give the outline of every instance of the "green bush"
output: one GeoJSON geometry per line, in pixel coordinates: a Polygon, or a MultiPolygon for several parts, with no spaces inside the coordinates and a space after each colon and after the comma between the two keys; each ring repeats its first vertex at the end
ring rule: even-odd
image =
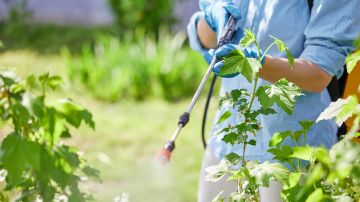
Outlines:
{"type": "Polygon", "coordinates": [[[19,78],[11,71],[0,70],[0,122],[2,126],[2,131],[7,131],[0,142],[0,172],[5,181],[1,183],[0,200],[5,202],[9,201],[8,195],[18,194],[11,201],[20,201],[24,202],[31,201],[86,201],[90,198],[89,194],[82,191],[79,184],[87,177],[93,177],[98,178],[99,174],[97,170],[87,164],[85,159],[79,153],[77,147],[66,145],[63,140],[69,139],[74,130],[78,129],[84,123],[94,129],[95,125],[90,112],[74,101],[68,98],[55,101],[48,101],[47,97],[49,89],[55,89],[63,83],[61,77],[57,76],[51,76],[47,73],[37,77],[32,75],[23,80],[19,78]]]}
{"type": "Polygon", "coordinates": [[[101,99],[109,101],[116,101],[122,98],[131,98],[137,100],[141,100],[153,96],[159,96],[169,100],[174,100],[187,97],[193,94],[204,73],[206,65],[201,56],[197,54],[188,47],[183,47],[185,36],[182,32],[174,35],[162,31],[159,35],[160,40],[157,41],[150,37],[143,37],[144,39],[137,42],[127,39],[122,40],[108,35],[99,37],[94,47],[88,45],[84,45],[79,56],[73,55],[66,49],[62,50],[62,54],[66,60],[69,77],[72,81],[80,83],[86,87],[93,95],[101,99]]]}
{"type": "Polygon", "coordinates": [[[157,33],[160,27],[166,25],[170,25],[174,20],[172,13],[173,0],[150,1],[146,0],[108,0],[114,13],[116,18],[116,22],[120,31],[123,33],[127,33],[129,31],[133,31],[139,29],[143,29],[148,32],[157,33]]]}

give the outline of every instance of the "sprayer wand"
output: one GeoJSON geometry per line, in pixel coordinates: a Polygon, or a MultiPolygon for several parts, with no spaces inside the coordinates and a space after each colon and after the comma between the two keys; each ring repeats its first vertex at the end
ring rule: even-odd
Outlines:
{"type": "MultiPolygon", "coordinates": [[[[204,86],[210,75],[214,66],[218,61],[216,57],[214,56],[207,70],[190,103],[186,111],[179,117],[178,126],[176,130],[174,132],[170,140],[165,144],[163,149],[159,152],[158,156],[162,161],[166,162],[170,160],[171,154],[175,147],[175,141],[177,138],[182,128],[188,123],[190,118],[190,114],[204,87],[204,86]]],[[[232,41],[235,32],[237,28],[237,21],[234,17],[230,16],[222,33],[222,35],[218,42],[217,47],[223,46],[224,45],[232,41]]]]}

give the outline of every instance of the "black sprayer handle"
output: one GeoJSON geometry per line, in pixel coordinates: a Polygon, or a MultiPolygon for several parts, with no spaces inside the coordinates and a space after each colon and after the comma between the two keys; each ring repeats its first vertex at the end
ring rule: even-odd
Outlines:
{"type": "Polygon", "coordinates": [[[222,35],[217,45],[217,47],[219,47],[229,43],[233,40],[237,27],[237,19],[236,19],[232,16],[230,16],[226,25],[222,33],[222,35]]]}

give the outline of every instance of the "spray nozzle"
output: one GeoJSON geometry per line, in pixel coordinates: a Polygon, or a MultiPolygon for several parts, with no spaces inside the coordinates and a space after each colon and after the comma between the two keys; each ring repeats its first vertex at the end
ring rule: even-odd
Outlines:
{"type": "Polygon", "coordinates": [[[163,163],[166,163],[170,161],[172,151],[174,150],[175,146],[174,141],[168,141],[164,146],[164,148],[157,154],[157,158],[163,163]]]}

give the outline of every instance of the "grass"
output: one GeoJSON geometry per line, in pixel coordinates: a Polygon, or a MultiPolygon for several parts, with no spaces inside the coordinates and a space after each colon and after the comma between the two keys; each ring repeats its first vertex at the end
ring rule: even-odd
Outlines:
{"type": "MultiPolygon", "coordinates": [[[[204,100],[200,100],[193,111],[191,120],[181,133],[176,145],[172,161],[167,166],[160,166],[154,163],[154,157],[175,130],[178,117],[186,108],[190,100],[185,100],[175,103],[169,103],[158,99],[154,99],[144,102],[123,101],[111,104],[98,101],[85,91],[75,90],[66,79],[65,86],[62,90],[56,92],[51,96],[58,97],[71,97],[80,102],[93,113],[96,124],[96,132],[84,127],[78,131],[74,131],[74,136],[68,143],[78,146],[90,163],[101,171],[102,182],[85,182],[83,186],[95,195],[96,201],[113,201],[114,197],[124,192],[129,193],[131,201],[154,201],[158,202],[167,201],[196,201],[198,179],[203,151],[200,136],[201,120],[204,100]]],[[[8,51],[0,55],[0,64],[2,68],[11,67],[24,76],[31,73],[38,74],[48,71],[54,74],[65,75],[64,63],[59,55],[40,55],[36,53],[27,51],[8,51]]],[[[209,119],[211,120],[217,107],[214,101],[209,119]]]]}

